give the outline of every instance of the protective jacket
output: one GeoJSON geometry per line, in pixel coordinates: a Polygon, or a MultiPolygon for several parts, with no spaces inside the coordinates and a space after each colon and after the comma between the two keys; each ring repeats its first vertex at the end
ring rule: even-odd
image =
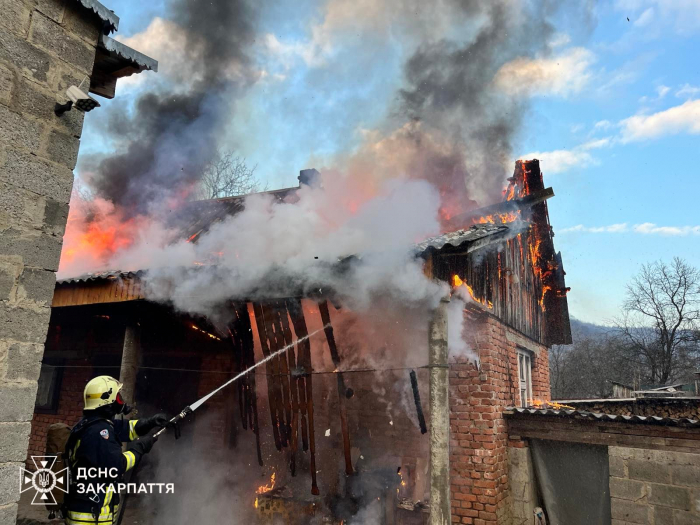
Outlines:
{"type": "Polygon", "coordinates": [[[72,430],[66,446],[65,455],[70,472],[71,484],[65,502],[67,512],[66,523],[71,525],[88,524],[111,524],[115,521],[119,502],[119,494],[115,492],[118,483],[123,483],[123,475],[135,466],[145,451],[143,447],[131,446],[126,452],[122,452],[122,442],[130,442],[147,433],[153,427],[148,420],[133,420],[109,419],[97,413],[83,418],[72,430]],[[87,475],[78,479],[78,473],[87,475]]]}

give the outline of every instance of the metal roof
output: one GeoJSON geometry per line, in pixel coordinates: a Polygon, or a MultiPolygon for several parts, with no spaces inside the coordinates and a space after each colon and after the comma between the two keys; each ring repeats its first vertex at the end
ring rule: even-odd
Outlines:
{"type": "Polygon", "coordinates": [[[119,24],[119,17],[112,11],[96,0],[77,0],[80,4],[94,12],[102,21],[109,25],[111,31],[117,31],[119,24]]]}
{"type": "Polygon", "coordinates": [[[122,68],[128,64],[138,71],[150,70],[156,72],[158,71],[158,61],[145,55],[114,39],[105,35],[100,35],[99,42],[100,47],[107,51],[122,68]]]}
{"type": "Polygon", "coordinates": [[[626,416],[621,415],[592,412],[577,410],[555,409],[542,409],[513,407],[509,407],[504,410],[504,415],[511,416],[516,414],[521,415],[547,418],[552,417],[575,419],[584,419],[594,421],[647,424],[671,426],[694,427],[700,427],[700,420],[685,418],[674,418],[651,416],[640,416],[636,415],[626,416]]]}
{"type": "Polygon", "coordinates": [[[515,222],[504,224],[494,224],[488,223],[476,224],[467,229],[462,229],[430,238],[416,245],[416,250],[421,253],[431,250],[439,251],[447,247],[457,248],[467,243],[472,244],[478,243],[475,249],[499,240],[503,238],[509,238],[516,235],[527,228],[527,223],[523,221],[513,221],[515,222]]]}
{"type": "Polygon", "coordinates": [[[98,281],[103,280],[112,280],[139,277],[144,273],[143,271],[127,272],[113,270],[115,271],[108,271],[84,274],[79,276],[61,279],[57,279],[56,284],[63,284],[98,281]]]}
{"type": "Polygon", "coordinates": [[[145,299],[145,287],[143,281],[139,278],[142,272],[101,272],[57,281],[51,307],[79,306],[83,305],[111,303],[140,300],[145,299]]]}

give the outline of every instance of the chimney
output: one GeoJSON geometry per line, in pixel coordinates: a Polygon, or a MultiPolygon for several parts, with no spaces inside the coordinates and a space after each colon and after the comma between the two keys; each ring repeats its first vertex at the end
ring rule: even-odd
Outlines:
{"type": "Polygon", "coordinates": [[[320,172],[313,168],[308,169],[300,170],[300,174],[298,178],[300,186],[306,185],[312,187],[320,187],[321,181],[320,172]]]}

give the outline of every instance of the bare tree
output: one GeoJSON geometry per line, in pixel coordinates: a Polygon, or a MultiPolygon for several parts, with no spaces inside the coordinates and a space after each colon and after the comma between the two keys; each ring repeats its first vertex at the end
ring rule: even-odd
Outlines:
{"type": "Polygon", "coordinates": [[[222,152],[205,167],[200,184],[199,190],[195,196],[199,199],[212,199],[249,194],[259,191],[264,191],[254,173],[257,166],[249,168],[246,163],[246,159],[239,156],[232,152],[222,152]]]}
{"type": "Polygon", "coordinates": [[[625,362],[620,358],[619,343],[615,337],[607,331],[598,333],[588,334],[574,333],[574,343],[568,346],[554,345],[551,349],[549,355],[551,390],[553,399],[571,399],[604,398],[610,395],[612,387],[611,381],[627,382],[629,371],[625,362]]]}
{"type": "Polygon", "coordinates": [[[636,370],[642,380],[655,384],[663,384],[680,379],[690,374],[698,365],[700,353],[698,331],[700,327],[700,270],[675,257],[670,265],[660,261],[645,265],[640,272],[627,287],[622,317],[616,320],[618,334],[630,367],[636,370]]]}

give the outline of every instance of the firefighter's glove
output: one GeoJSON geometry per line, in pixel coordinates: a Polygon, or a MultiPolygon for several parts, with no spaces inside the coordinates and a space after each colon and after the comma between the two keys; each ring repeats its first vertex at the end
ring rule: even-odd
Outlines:
{"type": "Polygon", "coordinates": [[[147,434],[154,428],[162,428],[168,425],[169,421],[168,417],[163,413],[159,413],[147,418],[143,418],[138,420],[134,428],[136,432],[139,436],[143,436],[147,434]]]}
{"type": "Polygon", "coordinates": [[[138,453],[141,455],[147,454],[152,448],[154,444],[158,438],[153,435],[148,435],[139,438],[136,440],[131,442],[129,449],[138,453]]]}

